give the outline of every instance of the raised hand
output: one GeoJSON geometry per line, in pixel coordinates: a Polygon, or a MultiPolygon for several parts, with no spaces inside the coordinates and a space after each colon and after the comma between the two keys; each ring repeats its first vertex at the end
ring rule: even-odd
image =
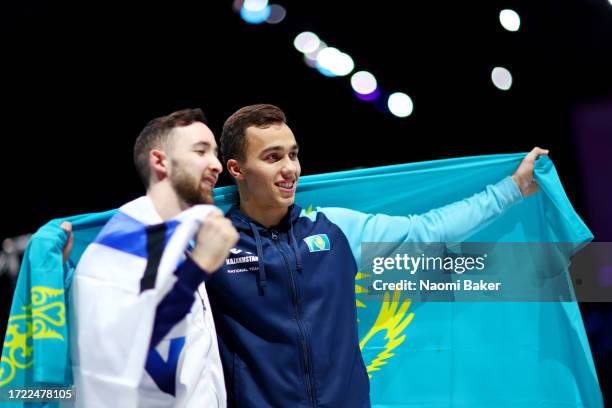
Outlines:
{"type": "Polygon", "coordinates": [[[541,189],[534,178],[534,168],[535,162],[539,156],[548,155],[549,150],[535,147],[524,158],[515,172],[512,177],[522,193],[523,197],[527,197],[535,193],[541,189]]]}

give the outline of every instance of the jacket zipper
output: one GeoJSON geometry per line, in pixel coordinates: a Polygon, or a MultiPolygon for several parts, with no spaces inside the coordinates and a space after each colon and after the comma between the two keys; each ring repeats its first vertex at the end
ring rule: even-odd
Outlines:
{"type": "Polygon", "coordinates": [[[297,288],[293,271],[289,264],[287,257],[280,245],[276,231],[271,231],[272,239],[282,256],[285,266],[289,273],[292,292],[292,298],[301,346],[305,372],[306,376],[306,383],[308,396],[311,407],[316,407],[316,400],[314,392],[314,387],[312,377],[308,344],[306,340],[305,329],[301,320],[299,305],[297,294],[297,288]]]}

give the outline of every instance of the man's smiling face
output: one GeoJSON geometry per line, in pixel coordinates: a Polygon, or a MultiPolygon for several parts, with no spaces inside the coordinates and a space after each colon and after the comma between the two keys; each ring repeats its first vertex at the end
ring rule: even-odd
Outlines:
{"type": "Polygon", "coordinates": [[[298,155],[298,145],[290,128],[285,123],[278,123],[264,128],[252,126],[248,127],[245,132],[246,140],[245,159],[241,166],[244,178],[242,194],[244,199],[249,200],[261,207],[286,208],[293,204],[297,185],[301,170],[298,155]]]}

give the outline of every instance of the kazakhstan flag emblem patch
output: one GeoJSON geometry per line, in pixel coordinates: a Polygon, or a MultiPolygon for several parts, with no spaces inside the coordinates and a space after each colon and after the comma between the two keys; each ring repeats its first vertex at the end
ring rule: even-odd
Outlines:
{"type": "Polygon", "coordinates": [[[330,249],[330,242],[328,236],[325,234],[319,234],[310,236],[303,238],[308,247],[310,252],[329,251],[330,249]]]}

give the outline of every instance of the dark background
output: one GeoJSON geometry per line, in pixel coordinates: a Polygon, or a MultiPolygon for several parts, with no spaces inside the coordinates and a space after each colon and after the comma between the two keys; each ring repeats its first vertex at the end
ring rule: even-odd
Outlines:
{"type": "MultiPolygon", "coordinates": [[[[569,198],[599,241],[612,241],[612,163],[612,5],[605,0],[524,1],[434,2],[280,2],[287,10],[287,17],[279,24],[248,25],[233,11],[231,1],[177,1],[157,5],[92,2],[70,4],[45,1],[4,2],[0,7],[0,135],[2,189],[0,239],[31,232],[51,218],[113,208],[144,193],[132,165],[132,142],[149,119],[186,107],[203,107],[214,133],[219,135],[224,119],[242,105],[265,102],[281,106],[299,142],[303,174],[470,155],[529,151],[535,144],[549,149],[569,198]],[[396,118],[354,97],[347,78],[328,78],[307,67],[292,43],[298,32],[315,31],[326,43],[352,55],[357,69],[373,72],[384,91],[404,91],[414,100],[415,110],[409,118],[396,118]],[[494,66],[504,66],[512,72],[514,84],[506,93],[494,87],[489,76],[494,66]],[[522,22],[519,32],[510,33],[499,25],[498,14],[504,7],[518,11],[522,22]]],[[[582,304],[581,308],[605,399],[612,400],[612,308],[607,304],[582,304]]],[[[10,276],[0,273],[0,329],[4,329],[12,295],[10,276]]]]}

